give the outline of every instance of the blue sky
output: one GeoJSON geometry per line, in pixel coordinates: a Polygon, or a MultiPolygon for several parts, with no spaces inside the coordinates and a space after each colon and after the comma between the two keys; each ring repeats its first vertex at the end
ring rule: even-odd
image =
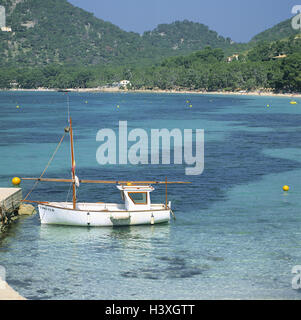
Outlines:
{"type": "Polygon", "coordinates": [[[154,29],[159,23],[169,23],[174,21],[187,19],[192,21],[206,24],[211,29],[218,32],[222,36],[229,37],[237,42],[244,42],[248,41],[256,34],[288,18],[292,17],[291,10],[294,5],[301,4],[301,0],[68,0],[74,5],[93,13],[97,17],[117,25],[124,30],[142,33],[146,31],[154,29]]]}

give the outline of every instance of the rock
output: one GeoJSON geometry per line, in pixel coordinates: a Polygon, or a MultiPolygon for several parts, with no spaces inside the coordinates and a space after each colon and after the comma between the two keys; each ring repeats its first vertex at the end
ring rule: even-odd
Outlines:
{"type": "Polygon", "coordinates": [[[21,204],[19,208],[18,213],[20,215],[31,215],[36,213],[35,207],[29,204],[21,204]]]}

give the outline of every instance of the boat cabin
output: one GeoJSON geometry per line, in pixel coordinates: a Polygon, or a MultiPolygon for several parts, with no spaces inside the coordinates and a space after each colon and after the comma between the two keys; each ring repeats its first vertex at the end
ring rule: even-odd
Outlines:
{"type": "Polygon", "coordinates": [[[121,192],[121,196],[124,202],[125,202],[125,206],[126,210],[130,211],[139,210],[150,210],[151,208],[151,203],[150,194],[154,189],[155,188],[149,185],[118,185],[117,187],[121,192]]]}

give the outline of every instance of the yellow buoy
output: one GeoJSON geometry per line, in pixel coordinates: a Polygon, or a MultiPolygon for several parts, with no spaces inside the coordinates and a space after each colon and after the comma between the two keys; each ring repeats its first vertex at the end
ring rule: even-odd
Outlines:
{"type": "Polygon", "coordinates": [[[267,103],[267,107],[270,107],[269,103],[268,105],[267,103]]]}
{"type": "Polygon", "coordinates": [[[16,108],[19,109],[19,105],[17,105],[16,108]]]}
{"type": "Polygon", "coordinates": [[[192,105],[189,105],[190,108],[192,108],[192,105]]]}
{"type": "Polygon", "coordinates": [[[14,177],[12,180],[13,185],[19,185],[21,183],[21,179],[18,177],[14,177]]]}
{"type": "Polygon", "coordinates": [[[284,185],[283,187],[283,191],[289,191],[290,188],[288,187],[290,186],[284,185]]]}
{"type": "Polygon", "coordinates": [[[297,102],[295,101],[290,101],[290,104],[297,104],[297,102]]]}

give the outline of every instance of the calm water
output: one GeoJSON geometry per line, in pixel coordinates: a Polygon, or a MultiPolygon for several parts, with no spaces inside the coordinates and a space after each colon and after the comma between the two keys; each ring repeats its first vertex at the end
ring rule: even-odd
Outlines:
{"type": "MultiPolygon", "coordinates": [[[[115,228],[82,228],[58,226],[41,226],[38,215],[19,219],[0,242],[0,265],[7,268],[7,282],[24,296],[30,299],[294,299],[301,299],[301,292],[292,289],[292,267],[301,263],[301,99],[298,105],[291,105],[288,98],[184,95],[178,94],[73,94],[69,94],[75,134],[77,173],[80,178],[101,179],[163,179],[192,181],[192,185],[169,187],[169,197],[178,220],[163,225],[115,228]],[[134,166],[130,165],[100,166],[96,161],[96,151],[100,143],[96,141],[96,132],[102,128],[117,129],[119,120],[127,120],[129,128],[143,128],[148,131],[153,128],[205,129],[205,170],[201,176],[185,176],[185,165],[134,166]],[[284,183],[292,187],[287,194],[282,191],[284,183]]],[[[0,92],[0,187],[9,187],[12,176],[40,176],[62,135],[66,122],[66,94],[59,93],[0,92]]],[[[79,193],[79,201],[100,201],[119,202],[119,193],[115,186],[81,185],[79,193]]],[[[68,196],[69,184],[40,183],[31,196],[33,200],[65,201],[68,196]]],[[[70,177],[69,143],[66,139],[46,175],[50,177],[70,177]]],[[[164,188],[158,187],[152,194],[153,201],[164,201],[164,188]]],[[[32,187],[32,181],[21,184],[25,193],[32,187]]]]}

